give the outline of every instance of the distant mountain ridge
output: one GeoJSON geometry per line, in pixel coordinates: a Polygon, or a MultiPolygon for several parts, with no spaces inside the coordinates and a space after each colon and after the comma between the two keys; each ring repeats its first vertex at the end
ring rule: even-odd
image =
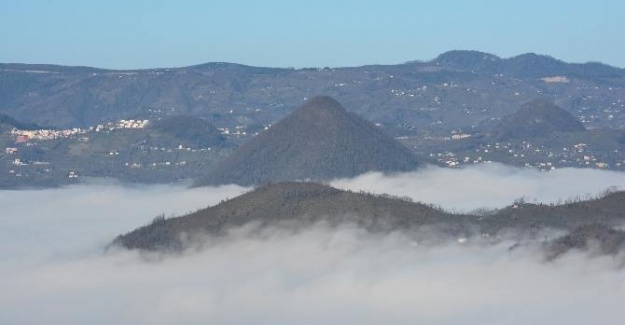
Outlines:
{"type": "MultiPolygon", "coordinates": [[[[293,69],[254,67],[230,63],[207,63],[188,67],[133,70],[113,70],[33,64],[0,64],[0,111],[23,121],[60,127],[84,127],[121,119],[153,119],[170,115],[191,115],[204,117],[216,125],[232,127],[252,123],[270,124],[289,114],[289,108],[297,107],[304,97],[322,93],[338,98],[361,116],[396,128],[406,124],[420,129],[445,127],[450,130],[508,114],[522,103],[532,99],[538,91],[569,111],[582,106],[597,110],[623,97],[621,89],[625,86],[625,70],[597,63],[571,64],[544,55],[526,54],[507,59],[476,51],[449,51],[430,61],[390,65],[371,65],[358,67],[293,69]],[[540,78],[562,76],[573,83],[549,84],[540,78]],[[479,112],[464,113],[465,109],[479,112]],[[557,93],[551,88],[559,86],[557,93]],[[609,85],[613,90],[603,90],[609,85]]],[[[625,121],[616,120],[611,122],[625,125],[625,121]]]]}
{"type": "Polygon", "coordinates": [[[608,77],[623,77],[625,73],[624,69],[611,66],[601,63],[596,62],[576,63],[567,63],[547,55],[541,55],[533,53],[527,53],[508,58],[501,58],[492,54],[477,51],[456,50],[443,53],[430,62],[443,66],[463,70],[471,70],[475,72],[502,74],[522,78],[538,78],[559,75],[565,75],[573,77],[587,78],[608,77]]]}
{"type": "Polygon", "coordinates": [[[335,99],[325,96],[317,96],[308,100],[291,114],[243,145],[230,157],[224,161],[197,185],[219,185],[224,184],[255,185],[273,182],[301,180],[327,181],[336,178],[344,178],[356,176],[369,171],[395,172],[414,170],[420,163],[409,149],[385,134],[370,123],[352,113],[348,113],[335,99]]]}

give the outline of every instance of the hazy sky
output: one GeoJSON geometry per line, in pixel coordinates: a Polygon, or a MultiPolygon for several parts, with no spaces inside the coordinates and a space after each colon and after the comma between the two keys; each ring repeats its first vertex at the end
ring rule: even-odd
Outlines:
{"type": "Polygon", "coordinates": [[[324,0],[311,1],[193,0],[182,1],[138,0],[82,1],[70,0],[0,0],[0,62],[47,63],[115,68],[139,68],[184,66],[213,61],[233,62],[259,66],[296,67],[351,66],[376,63],[391,64],[414,60],[428,60],[445,51],[455,49],[475,49],[507,57],[529,52],[547,54],[569,62],[599,61],[625,68],[625,40],[622,36],[625,26],[622,14],[625,10],[625,2],[616,0],[591,1],[571,0],[514,0],[475,0],[418,1],[324,0]]]}

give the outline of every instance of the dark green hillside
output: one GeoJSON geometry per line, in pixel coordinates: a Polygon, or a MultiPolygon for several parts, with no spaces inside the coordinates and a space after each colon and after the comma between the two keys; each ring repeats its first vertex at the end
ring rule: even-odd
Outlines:
{"type": "Polygon", "coordinates": [[[592,223],[605,224],[605,225],[614,226],[625,220],[625,192],[613,192],[601,198],[586,200],[573,201],[559,205],[532,204],[526,203],[513,205],[505,209],[500,210],[494,215],[483,218],[482,222],[486,231],[497,231],[503,227],[510,227],[522,229],[536,228],[549,228],[570,229],[592,223]]]}
{"type": "Polygon", "coordinates": [[[189,236],[196,234],[222,234],[227,229],[253,222],[268,225],[291,221],[294,226],[307,224],[323,220],[333,223],[352,221],[372,231],[383,231],[413,228],[422,225],[453,221],[459,225],[466,221],[466,217],[448,214],[425,205],[402,199],[343,191],[324,185],[313,183],[296,183],[267,185],[233,199],[182,217],[167,219],[157,219],[151,224],[117,238],[114,242],[128,248],[153,249],[177,249],[183,246],[180,235],[184,233],[189,236]]]}
{"type": "Polygon", "coordinates": [[[247,185],[294,180],[307,180],[320,181],[344,177],[352,177],[370,171],[378,171],[389,172],[414,170],[418,165],[418,161],[411,151],[385,134],[370,123],[352,113],[347,112],[337,101],[329,97],[319,96],[309,100],[291,114],[270,128],[243,145],[206,178],[197,184],[202,185],[234,184],[247,185]]]}
{"type": "Polygon", "coordinates": [[[0,130],[16,128],[22,130],[34,130],[41,129],[42,127],[34,123],[27,123],[19,121],[5,114],[0,114],[0,130]]]}
{"type": "Polygon", "coordinates": [[[520,110],[504,119],[501,124],[498,132],[499,138],[503,140],[522,139],[545,138],[550,136],[557,132],[580,132],[585,131],[584,125],[572,115],[563,109],[546,100],[538,99],[530,102],[522,106],[520,110]]]}
{"type": "Polygon", "coordinates": [[[178,250],[185,247],[185,240],[200,235],[223,235],[228,229],[245,225],[253,222],[261,226],[274,225],[300,227],[321,221],[337,224],[345,222],[353,222],[372,232],[414,230],[426,225],[433,225],[447,233],[461,236],[478,233],[487,234],[492,238],[502,230],[515,230],[525,233],[545,229],[571,230],[589,224],[600,224],[610,228],[625,219],[625,192],[616,192],[601,198],[554,206],[548,205],[518,204],[485,216],[450,214],[423,204],[400,198],[350,192],[315,183],[288,182],[263,186],[241,196],[181,217],[167,219],[157,218],[150,224],[115,238],[114,244],[129,248],[153,250],[178,250]]]}
{"type": "Polygon", "coordinates": [[[441,66],[463,70],[468,70],[477,71],[483,73],[487,72],[492,73],[498,72],[498,70],[503,60],[492,54],[477,51],[457,50],[452,50],[439,55],[433,62],[441,66]]]}
{"type": "Polygon", "coordinates": [[[150,123],[149,128],[174,137],[185,142],[189,146],[203,148],[213,147],[222,145],[225,141],[225,139],[218,129],[205,119],[186,115],[177,115],[179,116],[166,117],[150,123]]]}

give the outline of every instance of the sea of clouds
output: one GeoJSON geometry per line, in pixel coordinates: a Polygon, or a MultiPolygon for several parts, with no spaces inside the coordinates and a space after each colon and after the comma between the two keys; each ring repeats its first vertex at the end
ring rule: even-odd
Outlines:
{"type": "MultiPolygon", "coordinates": [[[[539,247],[531,246],[508,250],[515,242],[504,240],[496,244],[420,241],[400,231],[388,234],[371,234],[351,224],[335,227],[319,224],[300,231],[268,228],[252,236],[249,228],[238,229],[198,251],[190,250],[173,256],[105,248],[114,237],[147,223],[157,214],[178,215],[234,197],[248,190],[237,186],[189,189],[171,186],[125,186],[99,183],[45,190],[0,191],[0,324],[449,324],[613,324],[625,318],[625,273],[618,257],[592,257],[580,252],[570,253],[554,262],[544,262],[539,247]]],[[[552,202],[577,196],[594,195],[611,186],[625,187],[625,173],[590,170],[567,169],[546,173],[494,164],[488,164],[461,170],[451,170],[431,167],[423,171],[389,176],[374,173],[331,183],[342,188],[407,196],[452,210],[502,207],[521,197],[544,202],[552,202]]]]}
{"type": "Polygon", "coordinates": [[[368,173],[355,178],[338,180],[331,183],[334,187],[352,190],[363,190],[372,193],[411,197],[413,200],[438,205],[447,210],[460,211],[469,211],[482,208],[492,209],[501,208],[511,204],[518,199],[523,199],[527,202],[557,203],[572,199],[593,197],[611,187],[625,189],[625,173],[592,169],[565,168],[547,172],[531,168],[519,168],[497,163],[484,163],[461,169],[454,169],[429,166],[414,172],[391,175],[385,175],[381,173],[368,173]]]}

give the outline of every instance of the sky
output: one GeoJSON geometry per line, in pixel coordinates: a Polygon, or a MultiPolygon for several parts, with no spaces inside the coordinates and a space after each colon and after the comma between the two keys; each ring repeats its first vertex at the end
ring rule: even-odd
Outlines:
{"type": "MultiPolygon", "coordinates": [[[[179,215],[237,196],[247,190],[238,186],[210,187],[189,189],[175,186],[122,186],[101,181],[93,184],[41,190],[3,191],[0,197],[0,300],[0,324],[241,324],[434,324],[441,325],[464,324],[616,324],[625,317],[623,302],[625,298],[625,254],[600,257],[580,252],[570,252],[553,262],[545,262],[540,244],[523,240],[517,249],[518,234],[505,233],[497,243],[488,243],[479,235],[459,241],[430,229],[409,234],[399,231],[374,235],[352,224],[330,227],[322,223],[294,231],[275,227],[257,228],[247,225],[220,237],[211,239],[200,249],[196,247],[175,255],[150,254],[120,249],[104,250],[114,237],[150,222],[156,214],[179,215]]],[[[394,189],[393,195],[408,196],[451,209],[462,201],[464,206],[504,205],[520,195],[550,201],[556,192],[565,196],[591,194],[610,186],[625,186],[625,174],[599,170],[564,169],[540,176],[537,171],[492,164],[484,165],[455,171],[435,167],[394,177],[371,174],[340,182],[342,187],[369,190],[374,182],[394,189]],[[456,200],[430,201],[445,194],[456,200]],[[463,195],[469,185],[478,195],[463,195]]]]}
{"type": "Polygon", "coordinates": [[[229,62],[268,67],[335,67],[371,64],[394,64],[415,60],[429,60],[446,51],[458,49],[477,50],[507,57],[530,52],[549,55],[568,62],[598,61],[625,68],[625,40],[622,36],[625,26],[622,14],[625,10],[625,2],[617,0],[552,0],[472,0],[389,0],[385,1],[351,0],[285,1],[277,0],[188,0],[184,1],[142,0],[81,1],[75,0],[0,0],[0,63],[38,63],[87,66],[116,69],[178,67],[211,62],[229,62]]]}

